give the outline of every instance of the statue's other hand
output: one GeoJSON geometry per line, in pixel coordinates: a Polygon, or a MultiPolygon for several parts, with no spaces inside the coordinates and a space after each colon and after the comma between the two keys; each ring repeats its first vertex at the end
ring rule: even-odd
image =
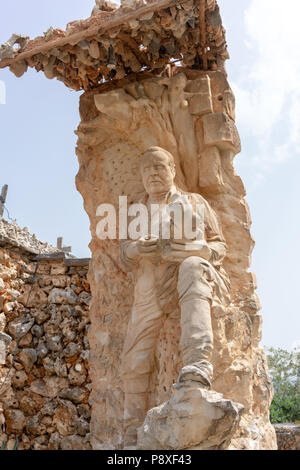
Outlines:
{"type": "Polygon", "coordinates": [[[198,256],[208,260],[211,258],[211,251],[208,245],[205,241],[194,241],[183,243],[181,243],[174,241],[170,243],[168,248],[163,255],[163,259],[167,261],[179,262],[189,257],[194,256],[198,256]]]}

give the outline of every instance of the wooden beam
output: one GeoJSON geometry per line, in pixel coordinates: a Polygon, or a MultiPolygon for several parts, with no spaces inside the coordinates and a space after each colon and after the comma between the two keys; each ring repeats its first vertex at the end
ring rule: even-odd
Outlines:
{"type": "Polygon", "coordinates": [[[4,68],[19,61],[30,58],[34,55],[47,52],[54,48],[62,47],[70,43],[77,43],[84,39],[92,38],[96,35],[101,35],[110,30],[120,25],[143,16],[143,15],[180,4],[184,3],[189,0],[153,0],[146,5],[125,13],[119,10],[111,13],[110,18],[105,15],[104,19],[99,13],[99,18],[96,16],[86,20],[87,24],[91,22],[91,26],[84,30],[56,39],[50,40],[38,46],[20,53],[14,59],[5,59],[0,62],[0,68],[4,68]]]}
{"type": "Polygon", "coordinates": [[[200,0],[199,10],[200,22],[200,39],[201,55],[203,62],[203,66],[204,70],[207,70],[208,68],[207,52],[206,47],[206,20],[205,16],[206,8],[206,0],[200,0]]]}

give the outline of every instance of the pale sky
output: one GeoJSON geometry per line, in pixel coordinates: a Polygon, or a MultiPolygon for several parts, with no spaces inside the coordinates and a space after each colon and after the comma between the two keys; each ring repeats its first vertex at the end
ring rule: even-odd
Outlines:
{"type": "MultiPolygon", "coordinates": [[[[300,341],[300,310],[298,303],[300,253],[298,246],[300,235],[300,220],[298,204],[300,199],[300,79],[300,73],[298,21],[300,13],[300,0],[290,0],[288,9],[282,8],[282,0],[218,0],[226,29],[231,60],[227,62],[228,77],[237,99],[237,124],[242,140],[242,152],[235,160],[236,171],[244,179],[253,222],[252,233],[256,241],[251,270],[256,272],[264,322],[262,345],[289,348],[300,341]]],[[[79,124],[78,101],[80,93],[67,89],[61,82],[46,79],[44,75],[31,69],[19,80],[6,69],[0,71],[0,78],[6,86],[6,105],[0,104],[0,187],[7,182],[9,186],[7,205],[11,216],[22,226],[26,226],[42,240],[55,244],[57,236],[63,236],[65,245],[72,245],[74,254],[79,257],[89,257],[89,221],[83,209],[82,198],[76,190],[74,181],[78,166],[75,150],[76,138],[74,131],[79,124]]],[[[15,0],[1,4],[0,31],[0,43],[5,42],[12,33],[21,33],[33,38],[41,34],[51,26],[64,28],[69,21],[89,17],[95,0],[52,0],[48,2],[37,0],[15,0]]]]}

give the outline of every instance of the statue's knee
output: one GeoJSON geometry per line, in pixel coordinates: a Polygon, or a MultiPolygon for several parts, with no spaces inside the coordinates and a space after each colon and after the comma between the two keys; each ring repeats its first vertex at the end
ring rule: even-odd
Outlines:
{"type": "Polygon", "coordinates": [[[201,258],[200,258],[196,256],[192,256],[187,258],[181,263],[179,270],[179,277],[183,278],[187,276],[196,276],[198,279],[199,277],[203,271],[202,263],[201,258]]]}
{"type": "Polygon", "coordinates": [[[207,279],[206,269],[201,258],[194,256],[187,258],[181,263],[179,270],[178,281],[177,287],[179,296],[180,303],[185,300],[196,299],[202,299],[210,301],[212,300],[212,289],[210,284],[207,279]]]}

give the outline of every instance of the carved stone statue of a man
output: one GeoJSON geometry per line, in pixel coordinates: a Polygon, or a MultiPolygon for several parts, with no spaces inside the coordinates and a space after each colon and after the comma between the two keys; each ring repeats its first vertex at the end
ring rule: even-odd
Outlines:
{"type": "Polygon", "coordinates": [[[163,148],[151,147],[141,156],[141,173],[146,194],[142,202],[150,209],[150,204],[155,204],[159,207],[188,201],[195,212],[197,205],[203,205],[204,231],[202,240],[187,241],[171,239],[166,241],[150,235],[135,241],[126,240],[121,243],[121,261],[128,270],[133,272],[135,284],[133,307],[123,351],[122,364],[122,378],[124,383],[125,397],[124,422],[125,430],[125,448],[135,448],[137,436],[137,428],[142,425],[148,410],[149,386],[150,376],[154,369],[156,343],[165,317],[180,306],[181,318],[181,335],[180,344],[182,349],[183,367],[179,374],[178,384],[194,381],[210,389],[213,370],[211,359],[213,344],[213,333],[211,323],[211,306],[213,298],[218,298],[222,303],[228,296],[228,280],[221,266],[222,261],[226,253],[226,246],[216,215],[205,199],[198,194],[185,193],[174,186],[175,168],[173,156],[163,148]]]}

